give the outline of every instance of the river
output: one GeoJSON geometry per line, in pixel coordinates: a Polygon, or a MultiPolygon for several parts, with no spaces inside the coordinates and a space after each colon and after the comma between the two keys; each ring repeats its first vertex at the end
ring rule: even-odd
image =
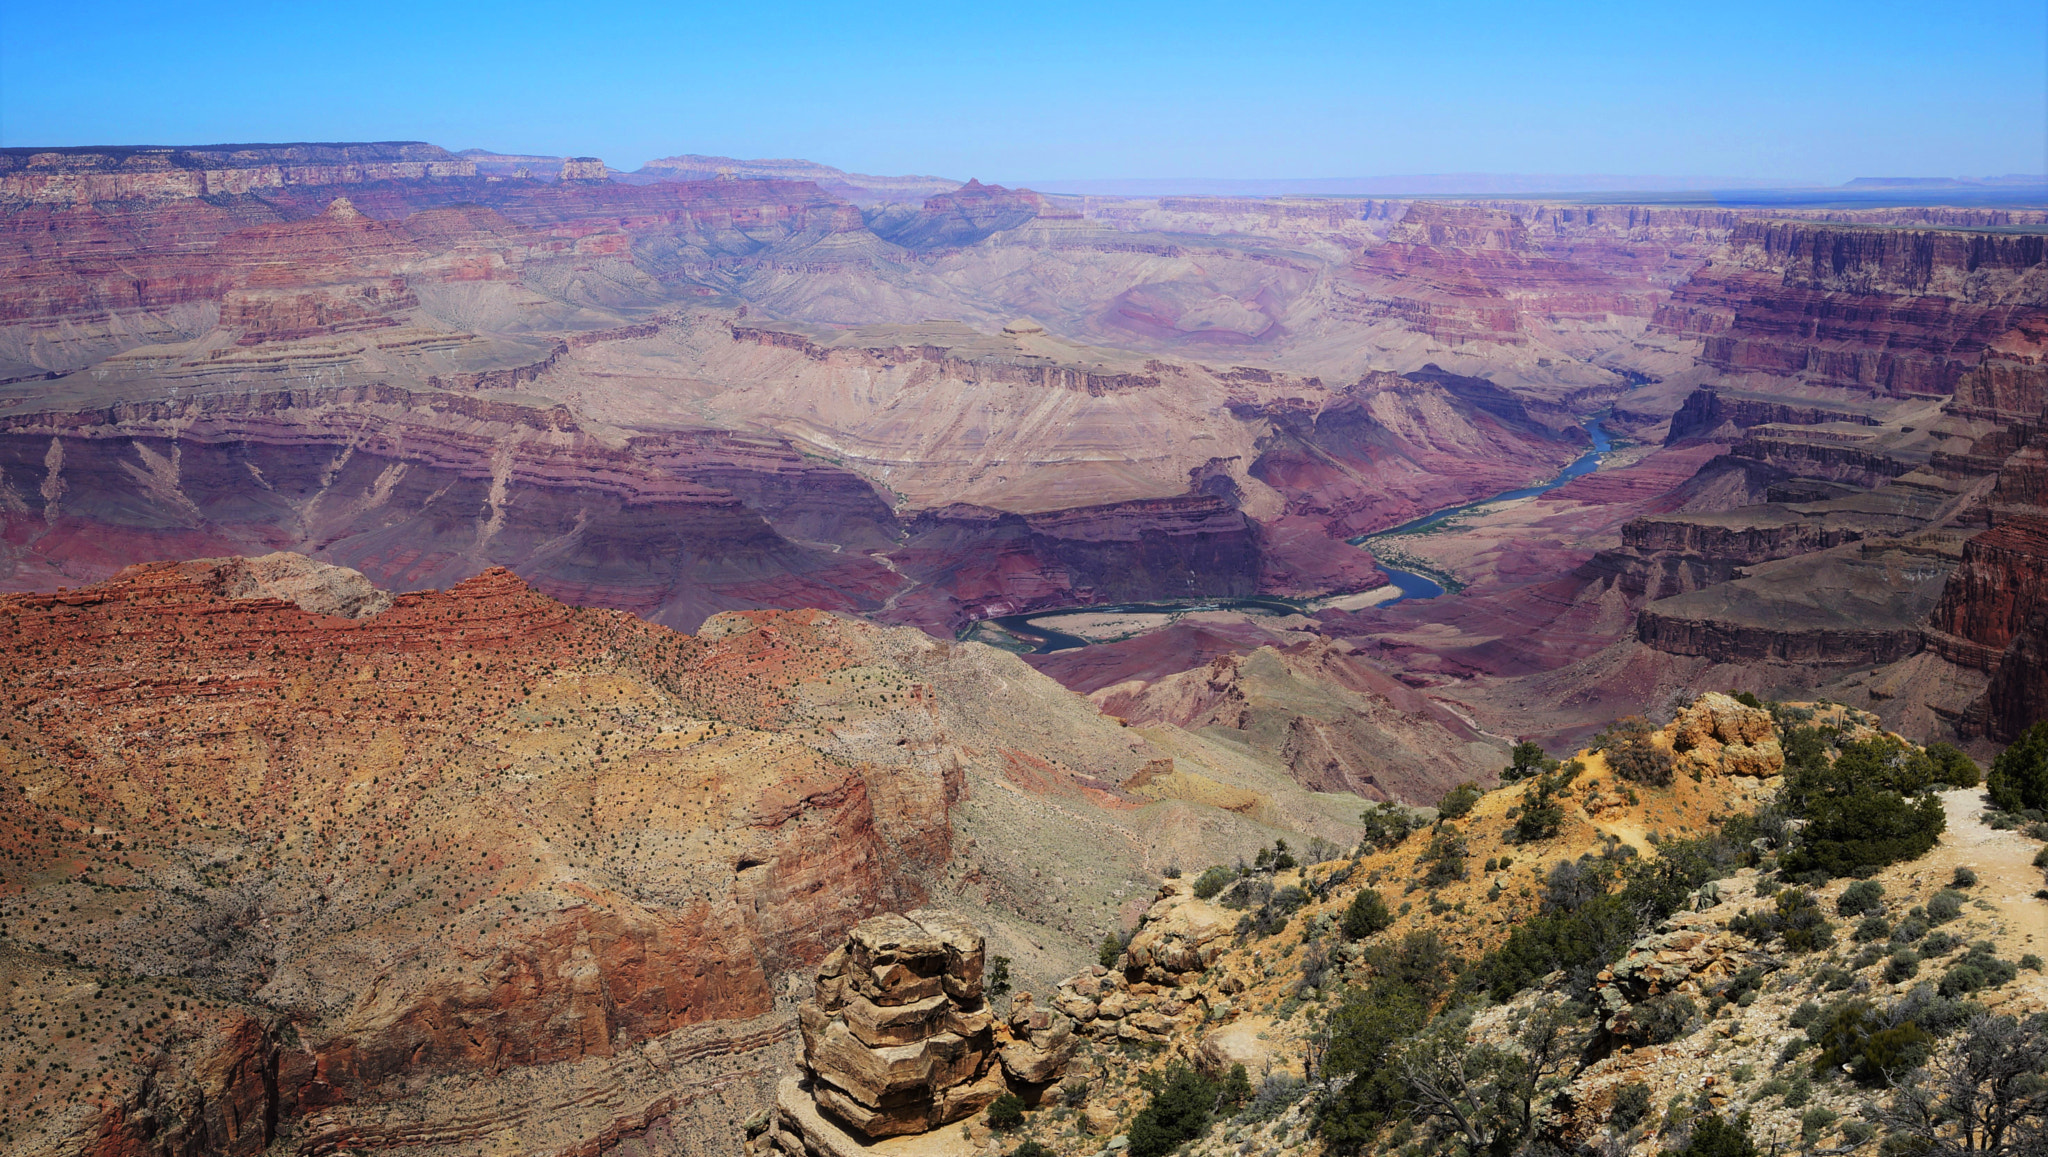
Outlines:
{"type": "MultiPolygon", "coordinates": [[[[1175,617],[1181,614],[1210,610],[1237,610],[1256,614],[1287,615],[1303,613],[1305,600],[1270,598],[1223,598],[1083,607],[998,617],[973,625],[962,637],[977,637],[991,625],[1025,649],[1041,654],[1073,649],[1108,640],[1064,632],[1046,625],[1047,621],[1067,616],[1161,615],[1175,617]]],[[[1583,422],[1593,448],[1565,467],[1557,476],[1539,485],[1506,491],[1472,503],[1446,508],[1387,530],[1352,540],[1354,545],[1364,546],[1372,540],[1427,532],[1453,518],[1489,504],[1536,496],[1599,469],[1613,442],[1600,423],[1608,416],[1604,411],[1583,422]]],[[[1375,555],[1375,562],[1401,594],[1381,607],[1412,600],[1434,598],[1444,593],[1444,587],[1424,574],[1391,566],[1375,555]]],[[[1003,646],[1006,640],[983,639],[1003,646]]]]}
{"type": "MultiPolygon", "coordinates": [[[[1597,471],[1613,447],[1612,440],[1601,424],[1608,415],[1605,410],[1581,423],[1592,441],[1592,448],[1568,465],[1552,479],[1539,485],[1506,491],[1478,501],[1446,508],[1387,530],[1352,540],[1354,545],[1363,546],[1373,540],[1427,532],[1456,517],[1491,504],[1537,496],[1577,478],[1597,471]]],[[[1442,585],[1424,574],[1391,566],[1376,554],[1375,562],[1401,592],[1401,597],[1379,605],[1385,607],[1409,600],[1434,598],[1445,593],[1442,585]]]]}

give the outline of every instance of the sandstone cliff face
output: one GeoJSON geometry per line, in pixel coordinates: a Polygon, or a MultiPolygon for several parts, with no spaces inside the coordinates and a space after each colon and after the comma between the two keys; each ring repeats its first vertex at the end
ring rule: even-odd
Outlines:
{"type": "Polygon", "coordinates": [[[1742,432],[1751,427],[1768,424],[1803,426],[1839,422],[1873,426],[1879,424],[1872,415],[1850,410],[1808,405],[1714,389],[1698,389],[1688,395],[1678,411],[1671,416],[1665,445],[1676,445],[1696,438],[1723,438],[1739,440],[1742,432]]]}
{"type": "Polygon", "coordinates": [[[797,544],[825,527],[850,546],[890,543],[896,520],[863,479],[798,455],[787,443],[704,432],[634,438],[586,430],[565,410],[375,386],[355,389],[297,391],[9,417],[0,436],[0,493],[7,494],[5,559],[13,587],[98,578],[138,556],[279,547],[314,550],[399,590],[443,584],[498,563],[516,566],[537,584],[580,602],[618,607],[686,627],[717,610],[782,602],[849,608],[878,605],[895,582],[880,565],[797,544]]]}
{"type": "Polygon", "coordinates": [[[0,150],[0,196],[60,204],[234,195],[294,185],[324,186],[390,180],[412,180],[476,176],[475,163],[423,142],[192,148],[77,148],[0,150]]]}
{"type": "Polygon", "coordinates": [[[1991,342],[2042,307],[2038,268],[2045,257],[2039,239],[2004,234],[1860,228],[1792,222],[1751,221],[1734,229],[1729,249],[1677,290],[1653,320],[1653,329],[1704,338],[1703,363],[1726,374],[1768,374],[1828,386],[1877,391],[1897,396],[1948,395],[1991,342]]]}
{"type": "Polygon", "coordinates": [[[1545,255],[1519,217],[1502,210],[1417,201],[1387,234],[1384,242],[1359,254],[1348,273],[1356,288],[1346,286],[1352,308],[1363,315],[1390,317],[1451,346],[1480,341],[1513,345],[1527,343],[1532,327],[1523,319],[1526,313],[1552,322],[1570,318],[1605,318],[1614,314],[1647,316],[1653,305],[1645,284],[1627,282],[1593,265],[1583,265],[1545,255]]]}

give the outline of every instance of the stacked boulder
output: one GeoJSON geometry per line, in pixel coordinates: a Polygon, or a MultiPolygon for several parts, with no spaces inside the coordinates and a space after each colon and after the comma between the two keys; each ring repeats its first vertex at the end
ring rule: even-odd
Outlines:
{"type": "Polygon", "coordinates": [[[800,1007],[804,1070],[811,1080],[811,1095],[820,1107],[869,1138],[921,1133],[980,1111],[1005,1091],[983,990],[984,940],[977,928],[948,913],[921,909],[906,915],[883,915],[861,922],[820,967],[815,997],[800,1007]]]}
{"type": "Polygon", "coordinates": [[[1032,1097],[1061,1076],[1078,1043],[1069,1018],[1037,1006],[1028,995],[1018,996],[1007,1024],[998,1023],[986,1003],[984,989],[985,940],[979,930],[956,914],[926,909],[871,918],[857,925],[820,967],[814,996],[799,1007],[804,1081],[786,1080],[779,1094],[776,1113],[750,1152],[776,1151],[789,1157],[827,1157],[856,1152],[875,1139],[928,1132],[980,1112],[1008,1090],[1032,1097]]]}

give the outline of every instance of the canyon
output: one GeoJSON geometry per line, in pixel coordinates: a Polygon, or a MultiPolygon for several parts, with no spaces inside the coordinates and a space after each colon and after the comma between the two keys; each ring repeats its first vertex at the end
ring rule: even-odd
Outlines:
{"type": "MultiPolygon", "coordinates": [[[[1649,715],[1696,774],[1641,803],[1593,755],[1571,838],[1593,850],[1759,804],[1762,722],[1716,691],[1812,701],[1849,731],[1955,744],[1982,763],[2048,715],[2048,210],[1911,206],[1773,209],[1520,200],[1061,196],[985,183],[681,154],[624,174],[599,161],[397,143],[0,150],[0,901],[2,1146],[25,1153],[816,1154],[851,1152],[842,1130],[990,1150],[985,1113],[1005,1091],[1049,1107],[1078,1041],[1176,1049],[1270,970],[1224,951],[1226,920],[1180,876],[1296,847],[1298,888],[1343,853],[1377,878],[1372,826],[1498,780],[1519,740],[1569,754],[1621,716],[1649,715]],[[1021,991],[999,1010],[983,983],[997,959],[1021,991]],[[1102,612],[1089,639],[1058,633],[1059,611],[1102,612]]],[[[1485,893],[1461,886],[1397,916],[1405,931],[1485,893]]],[[[1487,850],[1505,859],[1506,798],[1486,796],[1487,850]]],[[[1506,935],[1505,916],[1461,930],[1475,952],[1506,935]]]]}

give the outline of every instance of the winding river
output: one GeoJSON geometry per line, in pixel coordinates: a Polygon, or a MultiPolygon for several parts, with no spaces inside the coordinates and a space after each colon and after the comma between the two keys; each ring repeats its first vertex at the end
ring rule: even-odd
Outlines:
{"type": "MultiPolygon", "coordinates": [[[[1047,621],[1067,616],[1170,615],[1212,610],[1237,610],[1259,614],[1288,615],[1302,613],[1308,600],[1266,598],[1222,598],[1093,606],[998,617],[985,621],[1035,653],[1043,654],[1084,647],[1103,640],[1065,632],[1047,625],[1047,621]]],[[[1426,533],[1459,516],[1491,504],[1539,495],[1599,469],[1614,443],[1601,424],[1608,415],[1604,411],[1582,422],[1593,446],[1546,483],[1502,492],[1478,501],[1447,508],[1386,530],[1350,541],[1370,551],[1370,541],[1398,536],[1426,533]]],[[[1379,606],[1391,606],[1404,601],[1434,598],[1444,593],[1444,586],[1424,574],[1392,566],[1375,555],[1375,562],[1401,594],[1379,606]]],[[[982,629],[978,623],[969,633],[982,629]]]]}
{"type": "MultiPolygon", "coordinates": [[[[1581,423],[1592,441],[1592,448],[1568,465],[1552,479],[1539,485],[1506,491],[1475,502],[1447,508],[1389,529],[1352,540],[1354,545],[1364,546],[1372,540],[1427,532],[1459,516],[1491,504],[1537,496],[1577,478],[1597,471],[1613,447],[1612,440],[1601,424],[1608,415],[1603,411],[1581,423]]],[[[1393,567],[1375,555],[1375,562],[1401,592],[1401,597],[1382,604],[1388,606],[1413,599],[1431,599],[1444,593],[1444,587],[1426,575],[1393,567]]]]}

